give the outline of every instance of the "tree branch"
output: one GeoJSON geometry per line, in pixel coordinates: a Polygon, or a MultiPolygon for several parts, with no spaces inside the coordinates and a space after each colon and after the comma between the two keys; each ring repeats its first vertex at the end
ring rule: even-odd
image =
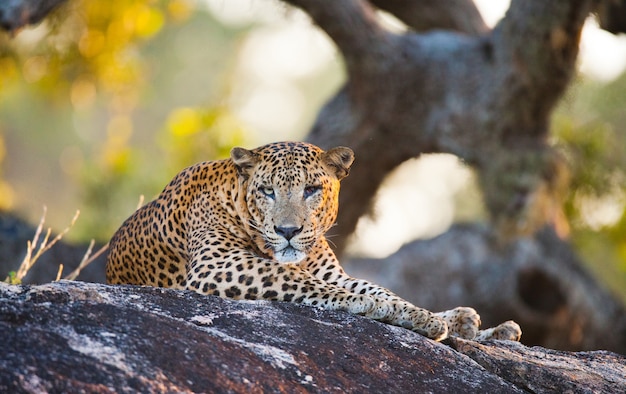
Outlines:
{"type": "Polygon", "coordinates": [[[571,79],[574,72],[581,31],[585,20],[591,9],[591,2],[583,0],[573,1],[558,1],[546,3],[534,1],[514,0],[506,16],[493,32],[494,65],[506,72],[494,86],[494,93],[500,96],[493,99],[494,111],[506,110],[506,113],[513,115],[512,124],[528,124],[531,128],[523,130],[512,128],[502,131],[506,134],[524,134],[534,137],[546,134],[545,124],[537,124],[533,119],[547,120],[549,114],[571,79]],[[521,99],[525,105],[519,106],[521,99]],[[520,108],[514,112],[510,108],[520,108]]]}
{"type": "Polygon", "coordinates": [[[298,7],[310,15],[316,24],[325,31],[334,42],[342,53],[350,76],[361,75],[365,78],[373,73],[380,72],[380,68],[386,67],[385,59],[395,50],[394,41],[395,35],[382,28],[376,18],[375,12],[370,3],[364,0],[336,0],[329,2],[322,2],[315,0],[286,0],[284,1],[298,7]]]}
{"type": "Polygon", "coordinates": [[[598,18],[600,27],[614,34],[622,33],[626,33],[626,1],[622,0],[600,0],[598,6],[598,18]]]}
{"type": "Polygon", "coordinates": [[[485,24],[477,8],[472,0],[441,0],[437,1],[425,0],[372,0],[371,2],[380,9],[389,12],[415,31],[420,32],[437,29],[454,31],[474,35],[487,32],[488,28],[485,24]]]}
{"type": "Polygon", "coordinates": [[[67,0],[2,0],[0,3],[0,28],[10,32],[14,32],[20,28],[30,24],[34,24],[38,23],[50,13],[55,8],[67,0]]]}

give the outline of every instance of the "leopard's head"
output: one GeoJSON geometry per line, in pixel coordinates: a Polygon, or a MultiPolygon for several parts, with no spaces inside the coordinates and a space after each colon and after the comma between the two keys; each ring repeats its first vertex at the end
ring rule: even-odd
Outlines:
{"type": "Polygon", "coordinates": [[[271,144],[252,150],[234,148],[231,152],[231,158],[237,169],[240,185],[245,190],[247,211],[249,215],[248,230],[257,247],[264,253],[279,262],[288,263],[297,263],[303,260],[321,236],[330,229],[336,220],[338,207],[339,181],[347,175],[354,159],[354,151],[345,147],[338,147],[325,151],[311,144],[299,142],[284,142],[271,144]]]}

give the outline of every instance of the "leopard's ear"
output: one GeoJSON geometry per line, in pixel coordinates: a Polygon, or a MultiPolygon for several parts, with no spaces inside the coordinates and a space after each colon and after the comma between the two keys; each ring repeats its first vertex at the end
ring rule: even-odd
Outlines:
{"type": "Polygon", "coordinates": [[[323,153],[322,157],[324,162],[333,170],[337,178],[337,179],[341,180],[349,174],[349,170],[354,160],[354,152],[350,148],[344,147],[335,147],[323,153]]]}
{"type": "Polygon", "coordinates": [[[246,179],[250,174],[252,169],[256,164],[259,160],[258,155],[252,151],[240,147],[236,147],[231,150],[230,156],[237,169],[238,174],[246,179]]]}

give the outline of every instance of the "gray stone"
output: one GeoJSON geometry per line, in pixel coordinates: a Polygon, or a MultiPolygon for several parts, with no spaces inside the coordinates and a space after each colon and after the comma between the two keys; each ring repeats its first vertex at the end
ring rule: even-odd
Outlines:
{"type": "Polygon", "coordinates": [[[40,286],[15,286],[0,284],[0,330],[3,348],[0,357],[0,392],[290,392],[499,392],[520,393],[530,391],[623,392],[626,387],[626,357],[608,352],[567,353],[528,347],[515,343],[503,342],[480,343],[458,340],[436,343],[410,331],[339,311],[329,311],[285,303],[239,302],[182,291],[147,287],[119,286],[64,281],[40,286]]]}

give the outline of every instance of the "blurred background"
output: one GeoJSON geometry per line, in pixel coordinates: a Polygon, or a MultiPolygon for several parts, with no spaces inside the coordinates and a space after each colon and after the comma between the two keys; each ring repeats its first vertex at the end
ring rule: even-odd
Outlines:
{"type": "MultiPolygon", "coordinates": [[[[306,15],[273,0],[183,0],[161,1],[139,0],[72,0],[38,26],[21,30],[13,36],[0,32],[0,210],[13,211],[32,223],[38,223],[44,205],[48,207],[47,222],[56,232],[66,227],[78,208],[82,214],[66,239],[82,243],[94,239],[104,244],[122,221],[134,211],[141,195],[151,200],[180,169],[197,162],[227,157],[232,146],[254,147],[270,141],[303,139],[321,106],[341,85],[345,77],[339,54],[330,40],[312,24],[306,15]]],[[[553,116],[551,142],[569,163],[568,176],[573,187],[566,191],[556,224],[560,236],[570,239],[593,273],[626,301],[626,37],[602,31],[590,17],[582,36],[579,73],[553,116]]],[[[386,181],[378,196],[375,218],[362,218],[348,250],[354,255],[384,257],[412,239],[429,238],[443,233],[452,223],[487,219],[472,170],[453,155],[428,155],[401,165],[386,181]],[[384,237],[394,229],[394,239],[384,237]],[[407,218],[406,205],[413,206],[407,218]]],[[[509,2],[475,1],[488,24],[492,26],[505,14],[509,2]]],[[[403,28],[392,16],[384,19],[393,28],[403,28]]]]}

